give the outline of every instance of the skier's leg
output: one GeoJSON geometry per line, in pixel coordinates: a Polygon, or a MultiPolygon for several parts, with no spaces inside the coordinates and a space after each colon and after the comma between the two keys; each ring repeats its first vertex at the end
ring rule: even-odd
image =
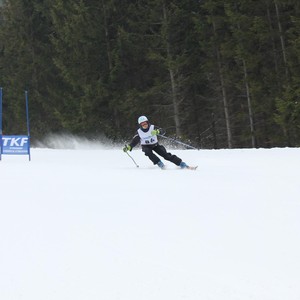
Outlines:
{"type": "Polygon", "coordinates": [[[143,146],[142,145],[142,150],[147,157],[152,161],[154,165],[159,164],[157,163],[161,161],[160,160],[153,152],[151,147],[143,146]]]}
{"type": "Polygon", "coordinates": [[[172,162],[173,163],[178,166],[180,166],[180,164],[182,161],[182,159],[173,154],[172,154],[168,152],[167,151],[165,147],[161,145],[158,145],[154,148],[153,149],[154,151],[165,159],[172,162]]]}

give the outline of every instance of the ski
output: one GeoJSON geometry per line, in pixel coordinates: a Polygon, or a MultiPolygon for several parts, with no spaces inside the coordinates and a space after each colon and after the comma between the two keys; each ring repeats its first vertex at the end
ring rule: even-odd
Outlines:
{"type": "Polygon", "coordinates": [[[187,166],[186,169],[192,170],[196,170],[198,166],[187,166]]]}
{"type": "MultiPolygon", "coordinates": [[[[186,165],[185,167],[181,168],[178,169],[185,170],[183,169],[191,170],[195,170],[199,167],[197,166],[190,166],[186,165]]],[[[158,167],[162,170],[167,170],[167,168],[168,170],[167,165],[162,165],[164,166],[158,167]]]]}

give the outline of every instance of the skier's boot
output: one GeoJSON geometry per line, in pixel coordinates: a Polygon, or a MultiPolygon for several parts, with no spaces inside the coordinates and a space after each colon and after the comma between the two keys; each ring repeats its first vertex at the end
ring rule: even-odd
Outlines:
{"type": "Polygon", "coordinates": [[[188,168],[188,166],[185,162],[181,162],[180,164],[180,168],[183,169],[188,168]]]}
{"type": "Polygon", "coordinates": [[[165,166],[162,161],[160,161],[156,164],[162,169],[165,169],[165,166]]]}

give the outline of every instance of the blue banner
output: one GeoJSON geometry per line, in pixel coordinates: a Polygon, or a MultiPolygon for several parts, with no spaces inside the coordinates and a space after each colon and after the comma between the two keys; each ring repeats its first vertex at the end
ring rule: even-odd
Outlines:
{"type": "Polygon", "coordinates": [[[30,145],[29,136],[23,135],[2,135],[2,148],[1,150],[2,154],[11,155],[19,155],[30,154],[30,145]]]}

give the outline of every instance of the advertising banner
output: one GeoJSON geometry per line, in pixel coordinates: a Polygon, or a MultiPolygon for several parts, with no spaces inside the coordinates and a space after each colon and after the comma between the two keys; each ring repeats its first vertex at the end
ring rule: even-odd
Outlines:
{"type": "Polygon", "coordinates": [[[25,155],[29,154],[29,146],[30,148],[29,141],[29,137],[24,135],[3,135],[2,138],[2,154],[11,155],[20,155],[25,154],[25,155]]]}

